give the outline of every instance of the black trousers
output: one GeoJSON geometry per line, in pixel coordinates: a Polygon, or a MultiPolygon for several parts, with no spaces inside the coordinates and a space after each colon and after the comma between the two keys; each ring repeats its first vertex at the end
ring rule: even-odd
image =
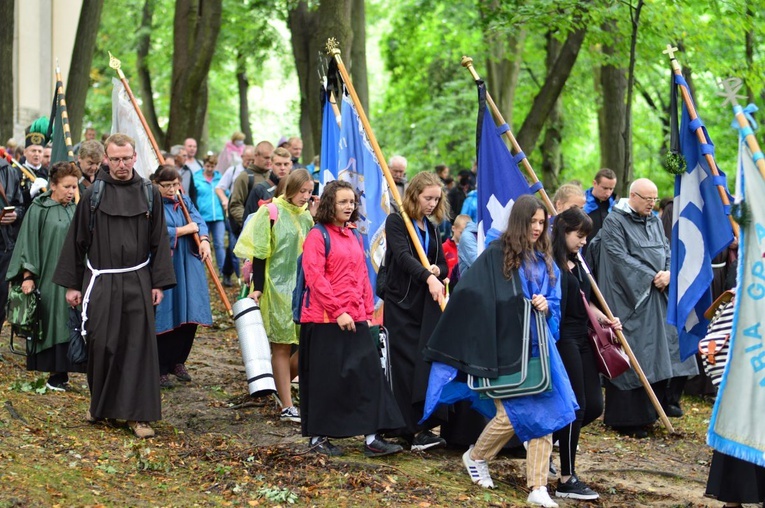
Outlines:
{"type": "Polygon", "coordinates": [[[561,338],[556,345],[566,370],[579,407],[576,413],[576,419],[567,426],[554,433],[554,440],[559,440],[559,445],[561,465],[561,475],[566,476],[575,474],[575,459],[581,428],[589,424],[601,415],[604,407],[599,375],[592,349],[587,337],[561,338]]]}
{"type": "Polygon", "coordinates": [[[198,325],[194,323],[186,323],[173,330],[157,336],[158,353],[159,363],[160,375],[165,375],[171,372],[176,365],[185,363],[190,353],[198,325]]]}
{"type": "Polygon", "coordinates": [[[6,317],[6,308],[9,290],[9,284],[6,280],[6,277],[13,251],[6,251],[0,252],[0,328],[6,317]]]}

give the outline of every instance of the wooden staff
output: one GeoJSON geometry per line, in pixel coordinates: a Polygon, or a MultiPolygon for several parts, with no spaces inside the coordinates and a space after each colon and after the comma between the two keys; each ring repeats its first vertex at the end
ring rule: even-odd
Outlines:
{"type": "MultiPolygon", "coordinates": [[[[121,81],[144,129],[160,164],[164,164],[165,162],[163,157],[141,110],[129,86],[127,79],[121,69],[121,61],[117,59],[109,52],[110,60],[109,66],[116,70],[121,81]]],[[[233,317],[233,310],[210,258],[208,257],[204,262],[210,274],[217,291],[218,292],[229,315],[233,317]]],[[[181,196],[179,202],[185,218],[189,223],[192,222],[187,206],[181,196]]],[[[194,233],[193,238],[198,249],[201,243],[200,237],[198,233],[194,233]]],[[[183,194],[182,185],[178,191],[183,194]]]]}
{"type": "MultiPolygon", "coordinates": [[[[620,329],[614,332],[620,342],[623,349],[629,358],[633,369],[638,376],[662,423],[670,433],[675,433],[674,429],[656,396],[628,342],[620,329]]],[[[587,265],[579,252],[577,256],[586,273],[592,289],[601,306],[603,312],[612,322],[615,318],[591,273],[587,265]]]]}
{"type": "MultiPolygon", "coordinates": [[[[488,91],[486,91],[486,100],[496,121],[501,125],[506,123],[488,91]]],[[[481,80],[473,66],[473,58],[464,55],[461,62],[462,66],[466,67],[476,82],[481,80]]],[[[527,157],[523,157],[522,163],[528,177],[533,184],[539,183],[538,177],[530,164],[527,157]]],[[[555,215],[555,208],[544,188],[540,187],[539,193],[541,198],[551,215],[555,215]]],[[[511,130],[509,129],[504,133],[513,148],[515,154],[521,153],[522,150],[511,130]]]]}
{"type": "MultiPolygon", "coordinates": [[[[679,86],[686,107],[691,121],[696,120],[698,116],[696,111],[687,86],[679,86]]],[[[682,77],[682,70],[674,55],[678,49],[668,44],[663,53],[669,56],[672,69],[675,75],[682,77]]],[[[710,169],[714,176],[719,176],[720,173],[715,160],[712,154],[706,153],[704,156],[710,169]]],[[[717,185],[718,193],[722,201],[725,206],[730,206],[726,187],[722,185],[717,185]]],[[[700,144],[710,144],[707,138],[703,128],[700,126],[694,131],[700,144]]],[[[728,215],[735,237],[739,238],[739,227],[731,215],[728,215]]]]}
{"type": "MultiPolygon", "coordinates": [[[[332,38],[327,41],[326,47],[328,55],[335,59],[344,83],[347,88],[371,145],[380,165],[393,197],[397,205],[415,249],[422,264],[428,270],[431,265],[410,218],[405,211],[394,180],[367,118],[341,57],[337,41],[332,38]]],[[[445,305],[445,300],[440,296],[439,303],[443,311],[445,305]]]]}
{"type": "MultiPolygon", "coordinates": [[[[663,409],[628,343],[622,332],[617,330],[616,335],[629,359],[662,423],[670,433],[675,433],[674,429],[663,409]]],[[[584,268],[596,297],[601,305],[604,313],[610,320],[615,319],[597,284],[590,272],[580,253],[578,253],[579,260],[584,268]]],[[[556,211],[545,190],[542,186],[539,191],[551,216],[556,216],[556,211]]],[[[472,64],[472,58],[463,55],[462,65],[466,67],[476,81],[480,79],[472,64]]],[[[487,91],[486,98],[495,118],[503,124],[505,123],[498,109],[487,91]]],[[[540,182],[526,157],[523,160],[527,173],[534,183],[540,182]]],[[[522,151],[517,141],[509,129],[505,132],[517,154],[522,151]]]]}

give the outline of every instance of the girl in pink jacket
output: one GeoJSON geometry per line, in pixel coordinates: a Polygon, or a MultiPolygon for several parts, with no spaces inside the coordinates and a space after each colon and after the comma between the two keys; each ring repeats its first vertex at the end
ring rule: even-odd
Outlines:
{"type": "Polygon", "coordinates": [[[358,198],[350,183],[335,180],[325,187],[315,218],[317,225],[307,235],[303,248],[302,264],[307,288],[302,305],[299,353],[299,369],[302,433],[310,438],[309,445],[312,450],[330,456],[343,455],[342,450],[330,442],[328,438],[342,438],[365,435],[364,454],[369,457],[384,456],[402,451],[402,447],[384,440],[378,433],[403,427],[404,422],[393,396],[385,381],[375,341],[370,334],[370,322],[373,311],[373,296],[367,272],[363,242],[354,225],[358,217],[358,198]]]}

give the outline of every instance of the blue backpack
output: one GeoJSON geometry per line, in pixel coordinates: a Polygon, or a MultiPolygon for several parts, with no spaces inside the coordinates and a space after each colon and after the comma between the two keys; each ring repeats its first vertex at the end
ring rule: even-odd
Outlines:
{"type": "MultiPolygon", "coordinates": [[[[302,309],[310,307],[310,289],[306,283],[302,262],[302,254],[297,257],[296,285],[292,295],[292,307],[293,321],[297,324],[301,324],[302,309]]],[[[325,226],[318,222],[313,228],[318,229],[324,238],[325,250],[325,263],[329,256],[331,245],[329,234],[325,226]]],[[[362,242],[361,234],[354,228],[352,230],[359,241],[362,242]]]]}

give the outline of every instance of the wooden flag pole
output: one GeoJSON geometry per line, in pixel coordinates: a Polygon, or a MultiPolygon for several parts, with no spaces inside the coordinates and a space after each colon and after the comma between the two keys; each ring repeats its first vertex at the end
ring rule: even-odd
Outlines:
{"type": "MultiPolygon", "coordinates": [[[[501,125],[506,123],[501,113],[491,97],[488,91],[486,93],[486,100],[491,110],[494,117],[501,125]]],[[[473,58],[463,55],[461,63],[470,73],[475,81],[481,80],[473,65],[473,58]]],[[[540,182],[530,163],[525,156],[522,160],[523,166],[529,178],[534,184],[540,182]]],[[[539,191],[540,196],[552,217],[556,212],[554,206],[546,192],[543,186],[539,191]]],[[[513,148],[515,154],[521,153],[522,150],[511,130],[509,129],[504,133],[513,148]]]]}
{"type": "MultiPolygon", "coordinates": [[[[121,62],[110,53],[110,67],[116,70],[121,81],[144,129],[160,164],[164,164],[165,162],[157,143],[133,94],[125,76],[121,69],[121,62]]],[[[229,315],[233,317],[233,310],[209,256],[204,262],[210,274],[214,284],[229,315]]],[[[179,202],[185,218],[188,223],[192,222],[187,206],[182,198],[183,192],[182,186],[179,190],[181,195],[179,202]]],[[[201,240],[198,233],[193,233],[193,239],[198,249],[201,244],[201,240]]]]}
{"type": "MultiPolygon", "coordinates": [[[[617,331],[616,335],[629,359],[662,423],[671,434],[675,431],[654,392],[626,339],[621,331],[617,331]]],[[[580,253],[578,257],[586,272],[592,288],[605,314],[611,320],[615,319],[597,284],[590,272],[580,253]]],[[[475,81],[481,80],[472,64],[472,58],[463,55],[462,65],[468,69],[475,81]]],[[[505,123],[504,119],[487,91],[486,96],[487,101],[495,117],[501,124],[505,123]]],[[[552,216],[556,215],[556,211],[543,186],[539,191],[546,206],[552,216]]],[[[526,157],[523,162],[528,175],[534,183],[540,182],[526,157]]],[[[505,132],[516,154],[522,151],[517,141],[509,129],[505,132]]]]}
{"type": "MultiPolygon", "coordinates": [[[[686,86],[679,86],[680,90],[691,120],[697,120],[698,116],[688,90],[686,86]]],[[[672,69],[675,75],[682,77],[682,70],[674,55],[678,49],[668,44],[663,53],[669,56],[672,69]]],[[[712,154],[708,153],[704,155],[708,165],[714,176],[719,176],[720,174],[717,164],[712,154]]],[[[728,196],[725,186],[717,185],[718,193],[722,201],[725,206],[730,206],[730,202],[728,196]]],[[[696,129],[695,133],[699,142],[703,145],[709,143],[703,128],[701,126],[696,129]]],[[[739,227],[731,215],[727,216],[732,226],[735,237],[739,238],[739,227]]]]}
{"type": "MultiPolygon", "coordinates": [[[[340,51],[336,39],[332,38],[327,41],[326,49],[329,56],[335,59],[344,83],[347,88],[369,141],[377,158],[393,197],[397,205],[415,249],[422,264],[426,269],[430,269],[430,264],[410,217],[404,211],[401,198],[391,173],[358,97],[340,55],[340,51]]],[[[445,301],[443,297],[438,300],[442,310],[445,306],[445,301]]]]}

